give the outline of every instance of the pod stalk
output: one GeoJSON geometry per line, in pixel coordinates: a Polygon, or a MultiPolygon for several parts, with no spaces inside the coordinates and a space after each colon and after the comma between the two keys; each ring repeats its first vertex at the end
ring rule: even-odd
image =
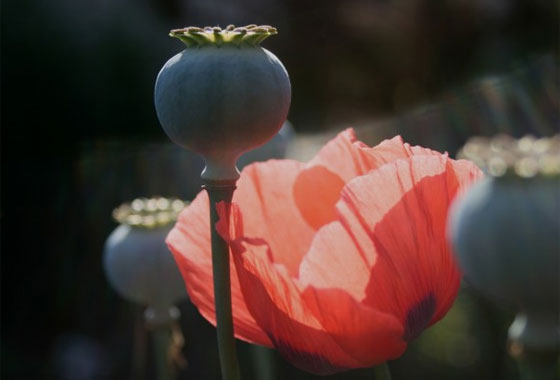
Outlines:
{"type": "MultiPolygon", "coordinates": [[[[207,192],[209,197],[212,259],[215,303],[217,336],[218,346],[222,376],[223,380],[240,380],[240,374],[234,337],[231,297],[230,264],[229,255],[229,248],[228,244],[218,233],[215,226],[219,219],[216,207],[217,203],[224,201],[229,206],[236,188],[236,180],[229,181],[207,181],[203,187],[207,192]]],[[[229,215],[229,208],[226,213],[229,215]]]]}

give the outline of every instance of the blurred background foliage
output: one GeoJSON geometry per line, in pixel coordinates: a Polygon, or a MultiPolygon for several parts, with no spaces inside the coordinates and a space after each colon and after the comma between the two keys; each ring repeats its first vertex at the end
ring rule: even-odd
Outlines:
{"type": "MultiPolygon", "coordinates": [[[[289,118],[299,136],[289,155],[305,159],[336,130],[353,125],[370,145],[399,133],[409,142],[455,153],[469,136],[507,133],[517,136],[529,133],[539,136],[559,133],[559,1],[538,0],[236,0],[96,0],[85,2],[69,0],[4,0],[1,15],[1,211],[1,374],[4,379],[153,379],[153,362],[135,353],[151,345],[142,327],[141,308],[121,301],[106,283],[100,262],[104,241],[115,225],[110,217],[113,207],[139,196],[166,195],[191,199],[198,192],[201,163],[197,157],[170,144],[158,124],[152,102],[154,79],[165,61],[183,48],[180,42],[166,36],[170,29],[187,25],[272,24],[281,32],[263,44],[282,60],[290,74],[294,93],[289,118]]],[[[505,336],[512,315],[491,305],[465,286],[448,318],[419,337],[402,358],[390,363],[395,379],[517,379],[514,364],[505,352],[505,336]]],[[[189,366],[179,374],[181,379],[215,379],[219,377],[214,331],[188,302],[180,305],[189,366]]],[[[251,346],[239,344],[245,379],[255,378],[251,361],[251,346]]],[[[278,378],[312,379],[277,359],[278,378]]],[[[371,371],[356,371],[332,377],[342,379],[372,379],[371,371]]]]}

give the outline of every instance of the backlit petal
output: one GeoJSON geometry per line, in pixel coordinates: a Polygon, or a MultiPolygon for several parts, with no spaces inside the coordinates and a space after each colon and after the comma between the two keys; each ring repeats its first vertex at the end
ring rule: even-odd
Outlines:
{"type": "MultiPolygon", "coordinates": [[[[274,347],[295,366],[317,374],[327,374],[353,368],[370,366],[401,355],[409,341],[416,337],[428,326],[443,317],[456,297],[460,276],[445,238],[446,217],[450,204],[456,196],[483,175],[471,162],[450,160],[447,156],[431,150],[406,144],[398,136],[371,148],[356,140],[353,130],[345,130],[329,143],[307,165],[291,160],[276,160],[250,165],[243,170],[232,204],[217,204],[220,219],[216,226],[219,234],[230,243],[233,308],[235,333],[238,338],[274,347]]],[[[189,208],[183,212],[168,241],[187,284],[189,295],[205,317],[215,324],[207,196],[202,192],[189,208]]]]}
{"type": "Polygon", "coordinates": [[[362,251],[366,253],[365,261],[371,265],[370,278],[364,302],[371,306],[394,314],[406,325],[408,320],[409,337],[413,337],[428,325],[440,318],[451,305],[458,289],[460,277],[445,239],[445,225],[449,205],[461,186],[467,185],[468,181],[464,179],[466,173],[475,179],[479,170],[471,164],[469,168],[458,165],[463,171],[461,181],[457,179],[454,163],[445,156],[419,155],[385,165],[366,176],[357,178],[343,189],[341,201],[337,205],[343,224],[350,227],[355,240],[362,251]]]}
{"type": "Polygon", "coordinates": [[[325,145],[308,164],[309,168],[317,165],[326,167],[330,171],[337,175],[346,183],[358,176],[360,176],[387,163],[394,161],[398,159],[410,157],[414,155],[441,155],[441,153],[425,148],[410,145],[404,142],[400,136],[384,141],[374,147],[370,147],[358,140],[353,129],[346,129],[325,145]]]}
{"type": "Polygon", "coordinates": [[[304,286],[312,286],[319,289],[326,289],[335,288],[342,289],[359,301],[363,300],[366,295],[365,291],[370,277],[371,264],[367,262],[359,246],[354,240],[353,236],[347,231],[338,220],[325,226],[318,231],[312,243],[309,251],[302,261],[299,274],[299,281],[304,286]]]}
{"type": "Polygon", "coordinates": [[[317,289],[302,284],[288,274],[283,265],[275,264],[270,260],[273,256],[267,243],[261,239],[249,238],[243,228],[243,217],[237,207],[233,205],[231,223],[226,225],[224,204],[221,204],[221,220],[216,224],[220,233],[230,243],[242,290],[250,311],[261,328],[269,335],[275,346],[284,357],[298,367],[317,374],[328,374],[351,368],[366,367],[400,355],[406,346],[401,339],[403,328],[399,322],[391,316],[360,304],[346,292],[338,289],[317,289]]]}
{"type": "MultiPolygon", "coordinates": [[[[208,205],[208,197],[206,191],[202,191],[190,205],[180,214],[177,224],[168,236],[166,241],[173,254],[184,279],[190,299],[204,317],[212,324],[216,325],[213,284],[212,265],[210,246],[210,229],[208,205]]],[[[235,268],[232,264],[230,273],[231,279],[233,314],[235,333],[237,338],[267,346],[272,346],[270,339],[260,328],[248,310],[240,288],[235,268]]]]}
{"type": "Polygon", "coordinates": [[[389,162],[415,155],[440,155],[440,153],[421,147],[412,147],[403,141],[400,135],[385,141],[374,147],[369,147],[356,139],[353,129],[346,129],[325,145],[298,176],[294,184],[293,191],[295,201],[304,219],[312,227],[316,229],[336,219],[335,205],[340,196],[340,192],[345,184],[354,178],[365,174],[389,162]]]}
{"type": "Polygon", "coordinates": [[[335,205],[340,197],[340,193],[345,183],[340,177],[327,169],[326,167],[317,165],[305,169],[297,178],[293,188],[293,195],[296,203],[303,218],[313,229],[317,230],[322,226],[336,219],[337,215],[335,205]]]}
{"type": "Polygon", "coordinates": [[[340,289],[318,289],[309,287],[304,290],[302,297],[308,309],[320,322],[322,327],[345,353],[349,355],[358,363],[357,367],[370,367],[401,356],[406,347],[406,343],[402,338],[404,331],[404,325],[393,316],[359,302],[345,291],[340,289]]]}
{"type": "Polygon", "coordinates": [[[291,160],[271,160],[264,163],[258,163],[250,165],[244,169],[238,184],[238,188],[234,195],[234,200],[244,212],[244,227],[248,236],[257,236],[267,241],[273,253],[275,262],[283,264],[291,274],[296,276],[302,256],[306,253],[315,232],[303,218],[296,205],[293,196],[292,189],[297,176],[305,164],[291,160]]]}

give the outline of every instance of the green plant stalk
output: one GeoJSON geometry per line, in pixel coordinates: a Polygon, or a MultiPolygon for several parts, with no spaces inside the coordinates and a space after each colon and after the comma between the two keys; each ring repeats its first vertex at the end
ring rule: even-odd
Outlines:
{"type": "Polygon", "coordinates": [[[543,311],[533,310],[529,312],[522,311],[518,312],[514,321],[509,329],[508,350],[511,356],[517,360],[521,380],[554,380],[560,379],[560,335],[558,332],[558,305],[550,305],[550,309],[543,311]]]}
{"type": "Polygon", "coordinates": [[[557,380],[560,376],[560,369],[557,367],[560,360],[557,355],[550,355],[549,353],[548,357],[518,359],[518,363],[521,380],[557,380]]]}
{"type": "Polygon", "coordinates": [[[222,201],[231,202],[235,188],[235,181],[213,182],[207,181],[204,187],[208,193],[210,209],[211,238],[212,254],[213,275],[215,302],[217,337],[222,377],[225,380],[240,380],[240,374],[235,345],[232,314],[231,296],[230,273],[229,247],[227,243],[217,232],[215,226],[219,218],[216,209],[216,204],[222,201]]]}
{"type": "Polygon", "coordinates": [[[146,345],[147,335],[146,331],[145,320],[143,316],[138,313],[135,314],[134,333],[134,337],[132,357],[132,366],[131,371],[133,379],[141,380],[145,380],[146,364],[146,345]]]}
{"type": "Polygon", "coordinates": [[[174,379],[174,372],[170,365],[168,353],[171,335],[167,326],[158,326],[152,331],[152,335],[154,344],[154,350],[156,366],[157,380],[170,380],[174,379]]]}
{"type": "Polygon", "coordinates": [[[257,345],[252,345],[252,356],[254,368],[255,373],[258,379],[263,380],[278,380],[275,359],[273,350],[269,349],[269,348],[257,345]]]}
{"type": "Polygon", "coordinates": [[[377,380],[390,380],[392,379],[389,367],[386,361],[374,367],[374,379],[377,380]]]}

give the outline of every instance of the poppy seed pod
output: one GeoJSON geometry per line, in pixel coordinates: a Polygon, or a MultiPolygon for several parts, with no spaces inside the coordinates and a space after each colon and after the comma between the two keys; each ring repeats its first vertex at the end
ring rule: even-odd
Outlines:
{"type": "Polygon", "coordinates": [[[510,353],[520,360],[521,368],[528,378],[555,378],[557,358],[560,346],[560,331],[558,323],[560,306],[560,137],[537,139],[527,137],[517,140],[502,136],[489,140],[479,138],[468,143],[463,149],[464,155],[478,162],[491,175],[474,186],[451,210],[449,230],[457,258],[467,280],[487,296],[495,301],[514,307],[518,310],[514,323],[509,328],[510,353]]]}
{"type": "Polygon", "coordinates": [[[207,28],[190,27],[171,31],[170,35],[183,41],[188,47],[170,59],[159,72],[155,87],[155,106],[160,123],[168,136],[174,143],[201,154],[207,163],[201,177],[206,180],[235,180],[240,176],[234,164],[242,153],[263,144],[277,133],[287,116],[291,98],[291,88],[288,75],[283,65],[274,54],[259,46],[260,41],[275,33],[277,29],[267,26],[250,25],[245,27],[207,28]]]}
{"type": "Polygon", "coordinates": [[[148,306],[146,316],[150,322],[157,325],[166,323],[174,317],[174,303],[187,297],[184,285],[172,255],[165,245],[165,238],[177,217],[178,212],[182,210],[185,204],[178,199],[153,198],[151,199],[136,199],[130,204],[123,204],[114,211],[114,217],[120,224],[111,234],[106,242],[103,260],[104,268],[107,279],[116,292],[129,301],[148,306]]]}
{"type": "Polygon", "coordinates": [[[468,280],[492,299],[523,310],[536,310],[540,311],[557,310],[560,294],[560,138],[536,139],[528,137],[518,140],[502,136],[490,140],[478,138],[469,142],[463,149],[463,155],[475,161],[490,174],[482,181],[474,186],[453,208],[450,221],[450,235],[459,262],[468,280]]]}

